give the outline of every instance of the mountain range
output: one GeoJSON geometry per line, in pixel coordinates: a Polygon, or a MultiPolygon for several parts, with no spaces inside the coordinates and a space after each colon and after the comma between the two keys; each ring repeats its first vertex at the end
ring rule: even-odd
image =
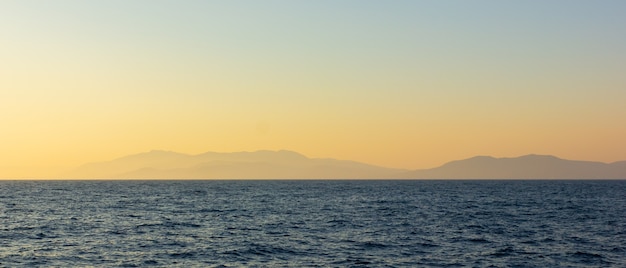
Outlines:
{"type": "Polygon", "coordinates": [[[309,158],[295,152],[282,150],[283,151],[264,151],[224,153],[209,152],[197,155],[189,155],[165,151],[154,151],[123,157],[112,161],[86,164],[71,172],[67,177],[76,178],[127,178],[150,179],[175,179],[179,178],[192,179],[321,179],[354,178],[364,179],[385,178],[392,174],[399,174],[406,170],[380,167],[352,161],[315,158],[309,158]]]}
{"type": "Polygon", "coordinates": [[[626,179],[626,161],[617,162],[609,164],[600,162],[567,160],[547,155],[526,155],[521,157],[511,158],[496,158],[488,156],[478,156],[463,160],[453,161],[436,168],[410,171],[399,175],[400,178],[456,179],[626,179]]]}
{"type": "Polygon", "coordinates": [[[209,152],[197,155],[190,155],[167,151],[155,151],[148,152],[127,156],[110,161],[86,164],[66,174],[64,178],[105,179],[626,179],[626,161],[611,163],[567,160],[547,155],[529,155],[513,158],[496,158],[488,156],[479,156],[457,161],[453,161],[432,169],[409,170],[388,168],[351,161],[322,158],[310,158],[292,151],[266,151],[223,153],[209,152]]]}

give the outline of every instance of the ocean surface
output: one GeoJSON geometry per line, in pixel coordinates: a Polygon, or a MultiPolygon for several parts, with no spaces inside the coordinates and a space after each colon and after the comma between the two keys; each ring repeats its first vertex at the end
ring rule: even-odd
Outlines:
{"type": "Polygon", "coordinates": [[[626,267],[626,181],[268,181],[0,181],[0,267],[86,267],[399,267],[626,267]]]}

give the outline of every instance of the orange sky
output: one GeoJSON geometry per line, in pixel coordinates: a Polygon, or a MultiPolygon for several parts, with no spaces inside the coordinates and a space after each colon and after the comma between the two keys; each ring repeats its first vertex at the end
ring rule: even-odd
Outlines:
{"type": "Polygon", "coordinates": [[[289,149],[309,156],[355,160],[384,166],[414,169],[434,167],[448,161],[477,155],[516,156],[533,153],[554,155],[564,158],[609,162],[626,159],[626,75],[626,38],[623,33],[625,3],[620,1],[572,1],[557,3],[507,3],[481,2],[446,4],[435,1],[415,3],[410,1],[285,2],[228,1],[224,3],[153,1],[54,1],[2,1],[0,11],[0,177],[53,176],[55,171],[154,149],[194,154],[210,151],[222,152],[289,149]]]}

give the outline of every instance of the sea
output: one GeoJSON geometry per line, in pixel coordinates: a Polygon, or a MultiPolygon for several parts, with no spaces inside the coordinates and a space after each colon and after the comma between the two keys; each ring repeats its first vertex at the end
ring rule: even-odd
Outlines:
{"type": "Polygon", "coordinates": [[[478,180],[236,180],[55,181],[0,181],[0,267],[626,267],[626,181],[478,180]]]}

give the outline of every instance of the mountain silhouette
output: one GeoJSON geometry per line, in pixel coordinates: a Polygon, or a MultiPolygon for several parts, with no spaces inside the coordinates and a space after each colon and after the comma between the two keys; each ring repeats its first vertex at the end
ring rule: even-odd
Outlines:
{"type": "Polygon", "coordinates": [[[309,158],[296,152],[283,150],[281,151],[263,151],[226,153],[208,152],[197,155],[190,155],[166,151],[153,151],[127,156],[110,161],[86,164],[65,175],[66,178],[104,179],[626,179],[626,160],[609,164],[600,162],[567,160],[547,155],[529,155],[513,158],[496,158],[488,156],[479,156],[447,163],[439,167],[430,169],[409,170],[386,168],[352,161],[316,158],[309,158]]]}
{"type": "Polygon", "coordinates": [[[488,156],[478,156],[463,160],[453,161],[436,168],[416,170],[407,172],[401,174],[396,178],[417,179],[626,179],[626,161],[617,162],[609,164],[600,162],[567,160],[548,155],[526,155],[521,157],[511,158],[496,158],[488,156]]]}
{"type": "Polygon", "coordinates": [[[66,177],[75,178],[125,178],[148,179],[175,179],[179,178],[198,179],[361,179],[388,178],[407,170],[380,167],[352,161],[328,159],[309,158],[296,152],[281,150],[283,151],[264,151],[224,153],[209,152],[197,155],[188,155],[174,152],[162,151],[152,151],[124,157],[106,162],[86,164],[69,173],[66,177]]]}

